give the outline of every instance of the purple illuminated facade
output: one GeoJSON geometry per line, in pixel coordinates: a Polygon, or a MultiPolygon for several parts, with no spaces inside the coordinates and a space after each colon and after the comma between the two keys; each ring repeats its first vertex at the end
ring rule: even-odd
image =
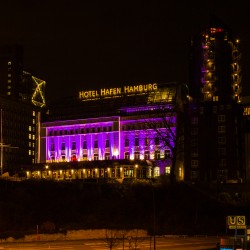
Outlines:
{"type": "MultiPolygon", "coordinates": [[[[100,103],[99,99],[79,103],[78,110],[72,108],[70,115],[65,115],[63,119],[59,120],[57,118],[58,111],[52,111],[48,121],[41,123],[41,163],[44,163],[50,169],[57,165],[77,166],[78,177],[82,178],[83,174],[79,175],[79,171],[83,173],[84,168],[92,171],[92,176],[107,177],[107,170],[114,162],[119,163],[119,171],[114,176],[119,178],[132,177],[138,177],[138,170],[140,178],[147,178],[156,177],[162,174],[170,174],[172,166],[172,150],[174,146],[176,134],[176,118],[175,103],[177,99],[177,83],[165,84],[163,88],[158,87],[156,91],[131,95],[120,96],[116,98],[103,98],[100,103]],[[81,113],[86,107],[88,110],[87,114],[81,113]],[[126,98],[126,106],[122,104],[126,98]],[[75,119],[68,119],[74,115],[75,119]],[[128,172],[121,171],[122,168],[128,172]],[[93,108],[93,112],[88,112],[93,108]],[[113,108],[111,111],[109,105],[113,108]],[[98,116],[101,113],[105,115],[98,116]],[[91,163],[91,167],[87,167],[91,163]]],[[[183,169],[178,169],[179,178],[182,178],[183,169]]],[[[49,173],[40,173],[40,175],[46,175],[49,173]]]]}

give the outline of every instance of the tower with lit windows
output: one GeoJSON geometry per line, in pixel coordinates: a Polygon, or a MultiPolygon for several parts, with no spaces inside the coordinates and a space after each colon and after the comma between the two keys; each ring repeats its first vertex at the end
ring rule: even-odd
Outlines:
{"type": "Polygon", "coordinates": [[[213,18],[210,23],[209,27],[205,29],[192,39],[191,44],[190,79],[190,95],[199,101],[216,101],[227,102],[233,100],[240,102],[241,86],[241,72],[240,61],[241,55],[239,49],[239,39],[232,36],[231,30],[213,18]]]}
{"type": "Polygon", "coordinates": [[[220,22],[217,18],[213,17],[208,27],[194,37],[191,42],[189,91],[190,95],[189,117],[188,121],[186,141],[186,155],[185,164],[187,168],[186,177],[193,182],[200,181],[214,182],[221,183],[235,181],[239,182],[245,179],[245,174],[243,156],[242,113],[242,108],[240,104],[241,98],[241,76],[239,38],[234,38],[230,29],[220,22]]]}
{"type": "Polygon", "coordinates": [[[0,168],[2,173],[7,172],[14,172],[18,170],[22,164],[33,164],[39,161],[40,157],[39,150],[39,137],[40,119],[43,107],[45,107],[45,81],[39,79],[35,77],[23,70],[23,51],[22,46],[16,45],[2,45],[0,48],[0,102],[1,116],[0,123],[1,127],[0,152],[1,150],[0,159],[1,164],[0,168]]]}
{"type": "Polygon", "coordinates": [[[45,107],[45,88],[46,82],[34,76],[23,69],[23,51],[22,46],[18,45],[2,45],[0,48],[0,90],[1,96],[16,100],[19,100],[23,102],[30,103],[36,106],[41,107],[45,107]]]}

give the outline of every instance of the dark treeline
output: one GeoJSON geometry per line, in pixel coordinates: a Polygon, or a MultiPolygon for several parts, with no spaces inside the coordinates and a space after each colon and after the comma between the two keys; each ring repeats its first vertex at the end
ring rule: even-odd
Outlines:
{"type": "Polygon", "coordinates": [[[155,233],[159,235],[164,234],[187,234],[191,235],[198,234],[210,234],[214,235],[226,233],[226,216],[231,215],[244,215],[248,216],[249,210],[248,202],[239,202],[232,198],[224,199],[228,195],[223,195],[224,198],[216,191],[201,189],[194,186],[183,183],[169,184],[162,184],[136,183],[130,184],[108,183],[86,183],[78,181],[70,182],[30,181],[15,182],[0,180],[0,237],[4,237],[8,234],[19,232],[21,234],[36,232],[38,226],[41,231],[43,224],[49,222],[54,225],[53,232],[65,232],[70,229],[98,229],[102,228],[125,229],[131,229],[136,228],[148,230],[151,234],[155,233]]]}

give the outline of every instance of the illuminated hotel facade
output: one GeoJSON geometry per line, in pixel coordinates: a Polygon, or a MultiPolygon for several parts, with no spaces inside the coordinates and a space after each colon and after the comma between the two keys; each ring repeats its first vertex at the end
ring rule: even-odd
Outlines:
{"type": "MultiPolygon", "coordinates": [[[[177,116],[176,104],[183,105],[182,101],[187,98],[187,92],[186,85],[174,83],[160,84],[149,84],[129,86],[124,86],[120,88],[105,89],[90,91],[80,91],[77,99],[62,102],[60,107],[52,108],[46,122],[41,123],[41,166],[27,173],[27,177],[60,179],[115,178],[121,181],[125,178],[132,178],[143,179],[157,177],[162,174],[170,175],[172,167],[173,150],[177,133],[177,116]]],[[[177,179],[183,179],[184,173],[183,159],[177,156],[177,179]]]]}

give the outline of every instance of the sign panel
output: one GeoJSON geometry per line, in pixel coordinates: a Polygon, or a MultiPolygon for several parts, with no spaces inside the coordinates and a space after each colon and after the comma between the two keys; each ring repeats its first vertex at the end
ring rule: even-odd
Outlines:
{"type": "Polygon", "coordinates": [[[227,216],[227,225],[229,229],[245,229],[246,227],[246,221],[245,216],[227,216]]]}
{"type": "Polygon", "coordinates": [[[157,88],[157,83],[151,83],[147,84],[143,84],[135,85],[130,86],[130,85],[117,88],[103,88],[99,90],[95,90],[81,91],[79,93],[79,99],[83,100],[91,100],[98,99],[102,97],[104,98],[117,97],[124,95],[130,95],[147,93],[152,92],[156,92],[158,87],[157,88]]]}

